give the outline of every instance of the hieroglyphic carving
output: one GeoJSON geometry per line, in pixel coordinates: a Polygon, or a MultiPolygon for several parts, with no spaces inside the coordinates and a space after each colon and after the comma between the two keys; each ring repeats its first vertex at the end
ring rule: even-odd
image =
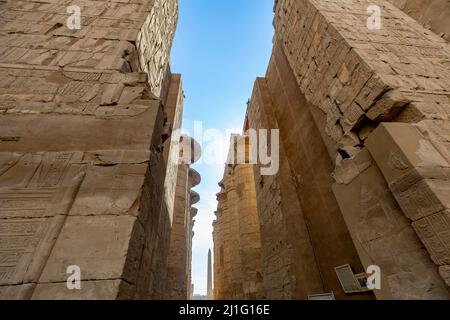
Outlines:
{"type": "Polygon", "coordinates": [[[449,210],[436,214],[414,222],[413,225],[418,235],[427,248],[434,262],[439,265],[446,265],[450,264],[450,212],[449,210]]]}
{"type": "Polygon", "coordinates": [[[40,189],[32,189],[23,188],[19,189],[0,190],[0,219],[10,217],[42,217],[46,215],[48,210],[52,205],[55,197],[56,188],[40,189]]]}
{"type": "Polygon", "coordinates": [[[444,279],[446,283],[450,288],[450,265],[445,265],[447,266],[441,266],[439,269],[440,274],[443,279],[444,279]]]}
{"type": "Polygon", "coordinates": [[[1,136],[0,139],[1,142],[19,142],[21,138],[22,137],[11,136],[1,136]]]}
{"type": "Polygon", "coordinates": [[[20,154],[0,153],[0,279],[0,285],[10,285],[37,281],[49,254],[53,243],[57,237],[64,221],[61,215],[67,215],[84,176],[79,174],[80,160],[83,154],[79,152],[51,152],[46,153],[20,154]]]}
{"type": "Polygon", "coordinates": [[[62,90],[60,95],[73,96],[80,98],[86,94],[92,87],[92,84],[91,84],[87,82],[74,82],[76,81],[68,83],[62,90]]]}
{"type": "Polygon", "coordinates": [[[3,13],[11,17],[0,29],[0,116],[0,225],[0,261],[1,279],[9,279],[0,283],[0,298],[69,298],[75,296],[66,293],[65,283],[51,284],[45,282],[65,280],[66,260],[52,250],[59,244],[60,252],[76,258],[88,260],[84,269],[92,275],[89,282],[95,288],[82,291],[79,295],[85,298],[133,298],[139,274],[139,289],[143,298],[161,297],[170,228],[168,216],[161,205],[164,170],[159,149],[162,144],[162,129],[166,122],[163,109],[168,82],[170,49],[176,26],[177,0],[147,0],[114,2],[101,0],[90,6],[89,16],[82,21],[84,28],[74,32],[55,26],[56,21],[64,25],[66,6],[57,1],[37,2],[30,0],[0,0],[3,13]],[[43,231],[28,235],[24,233],[11,234],[11,230],[42,221],[43,231]],[[61,273],[49,272],[61,278],[48,280],[43,277],[45,269],[53,270],[52,264],[60,263],[61,273]],[[88,245],[75,246],[76,253],[65,235],[75,229],[71,240],[84,240],[88,245]],[[36,14],[52,16],[54,21],[49,24],[36,18],[36,14]],[[138,55],[145,59],[145,72],[139,72],[138,55]],[[113,270],[115,279],[114,288],[104,270],[113,270]],[[146,256],[140,252],[144,238],[147,244],[146,256]],[[153,88],[158,89],[161,100],[149,91],[153,88]],[[81,235],[87,224],[90,238],[81,235]],[[143,184],[150,190],[144,198],[143,184]],[[138,48],[138,32],[142,30],[139,43],[144,46],[138,48]],[[97,256],[104,253],[105,263],[97,256]],[[125,273],[131,274],[133,279],[123,277],[125,273]],[[140,220],[130,217],[132,211],[140,220]],[[53,290],[59,284],[63,289],[53,290]],[[146,230],[137,229],[141,224],[146,230]],[[145,46],[147,51],[138,51],[145,46]],[[99,271],[98,264],[105,268],[99,271]]]}
{"type": "MultiPolygon", "coordinates": [[[[70,71],[66,71],[63,75],[75,81],[84,81],[88,82],[93,81],[98,81],[102,75],[102,73],[96,72],[80,72],[70,71]]],[[[105,77],[109,75],[111,75],[107,73],[103,74],[105,77]]]]}
{"type": "Polygon", "coordinates": [[[401,155],[393,151],[392,151],[389,156],[389,165],[393,168],[401,170],[405,170],[409,168],[409,166],[406,161],[405,161],[401,155]]]}
{"type": "Polygon", "coordinates": [[[396,190],[393,186],[399,183],[402,184],[402,177],[398,182],[396,181],[391,184],[391,189],[394,195],[407,217],[414,221],[439,212],[446,209],[445,202],[445,193],[450,191],[449,183],[443,180],[424,179],[404,190],[396,190]]]}
{"type": "Polygon", "coordinates": [[[48,219],[20,220],[9,220],[0,220],[0,285],[9,284],[21,283],[31,261],[33,253],[43,235],[48,219]]]}
{"type": "Polygon", "coordinates": [[[364,245],[370,246],[372,241],[378,240],[391,232],[395,227],[395,223],[397,222],[399,214],[398,210],[390,202],[380,200],[383,199],[389,199],[387,191],[380,193],[380,190],[369,189],[367,185],[361,188],[360,203],[360,214],[358,227],[355,231],[359,241],[364,245]]]}
{"type": "MultiPolygon", "coordinates": [[[[383,270],[382,277],[382,290],[374,292],[378,299],[448,299],[447,289],[429,256],[411,224],[411,220],[406,217],[388,188],[384,177],[374,161],[371,166],[361,173],[349,183],[338,182],[333,188],[361,259],[365,267],[375,263],[383,270]]],[[[346,161],[359,163],[370,154],[365,148],[354,159],[346,161]]],[[[447,227],[443,224],[442,231],[447,227]]]]}
{"type": "Polygon", "coordinates": [[[13,166],[19,161],[20,156],[19,154],[5,153],[0,153],[0,177],[13,166]]]}
{"type": "Polygon", "coordinates": [[[68,168],[72,159],[76,154],[72,152],[66,153],[46,153],[44,157],[38,173],[37,178],[36,185],[39,187],[53,187],[59,185],[62,181],[62,179],[68,168]]]}

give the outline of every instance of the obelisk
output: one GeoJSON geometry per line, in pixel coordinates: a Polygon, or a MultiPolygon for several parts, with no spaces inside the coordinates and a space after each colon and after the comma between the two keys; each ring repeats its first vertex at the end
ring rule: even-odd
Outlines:
{"type": "Polygon", "coordinates": [[[207,300],[213,300],[213,296],[212,279],[212,264],[211,253],[211,249],[209,249],[208,256],[208,263],[207,282],[207,300]]]}

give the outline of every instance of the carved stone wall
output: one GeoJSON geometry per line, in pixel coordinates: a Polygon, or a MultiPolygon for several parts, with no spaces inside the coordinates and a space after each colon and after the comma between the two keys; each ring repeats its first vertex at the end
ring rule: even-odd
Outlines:
{"type": "Polygon", "coordinates": [[[189,169],[187,165],[179,165],[178,172],[176,194],[172,225],[170,250],[168,260],[167,284],[166,289],[166,298],[178,300],[187,299],[186,267],[187,236],[186,213],[189,203],[190,192],[188,187],[189,179],[189,169]]]}
{"type": "Polygon", "coordinates": [[[163,154],[166,165],[166,174],[164,186],[164,197],[168,212],[171,220],[173,220],[178,174],[179,162],[180,144],[183,113],[184,108],[183,103],[184,98],[182,86],[181,75],[177,74],[172,74],[171,77],[170,84],[164,109],[167,116],[167,120],[170,125],[171,136],[164,144],[164,150],[163,154]]]}
{"type": "MultiPolygon", "coordinates": [[[[271,299],[305,299],[311,294],[332,292],[339,299],[449,299],[449,203],[450,79],[450,48],[445,40],[423,26],[429,18],[434,31],[446,28],[437,12],[445,12],[443,1],[430,2],[394,1],[404,12],[386,0],[276,0],[275,5],[275,36],[273,53],[266,76],[257,80],[248,109],[245,129],[280,129],[280,170],[275,176],[260,176],[260,165],[254,166],[257,208],[260,226],[264,296],[271,299]],[[345,293],[334,268],[348,263],[354,273],[364,273],[370,265],[381,267],[382,288],[373,292],[345,293]],[[367,27],[368,7],[375,4],[381,7],[381,30],[371,30],[367,27]],[[407,9],[417,7],[420,12],[414,13],[407,9]]],[[[215,268],[216,284],[227,283],[227,262],[232,255],[225,244],[227,226],[224,217],[216,221],[215,245],[220,254],[214,263],[220,263],[223,268],[215,268]]],[[[220,194],[218,216],[223,216],[230,206],[220,194]]]]}
{"type": "MultiPolygon", "coordinates": [[[[165,169],[161,147],[166,119],[157,89],[164,81],[163,76],[139,72],[139,57],[146,54],[136,44],[140,32],[156,33],[166,49],[162,55],[155,54],[159,62],[148,63],[166,74],[176,15],[176,6],[170,6],[163,10],[156,9],[154,0],[145,0],[132,3],[104,1],[47,1],[7,0],[0,3],[0,260],[0,298],[8,299],[145,299],[162,297],[165,283],[165,270],[169,246],[170,220],[162,200],[165,169]],[[69,5],[78,5],[81,10],[81,30],[71,30],[66,26],[69,5]],[[69,290],[66,284],[68,266],[79,266],[81,273],[81,290],[69,290]],[[147,17],[160,16],[149,29],[144,24],[147,17]],[[167,14],[171,30],[167,30],[164,21],[167,14]]],[[[159,47],[152,37],[140,40],[152,52],[157,52],[159,47]]]]}
{"type": "Polygon", "coordinates": [[[432,32],[424,29],[420,24],[385,0],[306,1],[278,0],[274,24],[277,31],[277,38],[280,42],[296,77],[299,86],[309,102],[327,114],[326,132],[342,146],[354,145],[365,139],[377,123],[389,121],[416,122],[425,119],[449,119],[449,105],[448,101],[450,78],[447,60],[450,53],[447,42],[432,32]],[[367,25],[367,7],[372,4],[378,4],[382,10],[382,26],[380,30],[368,30],[367,25]]]}
{"type": "Polygon", "coordinates": [[[311,240],[324,285],[324,292],[334,292],[337,298],[343,297],[342,287],[335,274],[334,268],[341,265],[350,264],[356,273],[364,271],[354,248],[331,188],[334,181],[330,174],[334,167],[334,159],[327,156],[327,148],[318,128],[316,117],[322,116],[321,110],[316,110],[307,102],[297,86],[292,86],[294,78],[283,52],[276,47],[267,74],[267,79],[274,101],[274,112],[277,116],[278,122],[283,124],[280,128],[280,133],[287,151],[288,160],[291,165],[291,171],[296,183],[296,190],[303,210],[310,234],[311,240]],[[328,253],[335,252],[334,256],[328,253]],[[318,114],[315,118],[314,111],[318,114]]]}
{"type": "Polygon", "coordinates": [[[226,194],[224,188],[223,181],[221,191],[218,195],[217,193],[218,207],[215,213],[217,219],[213,222],[214,232],[213,230],[214,252],[214,262],[213,266],[214,274],[214,298],[217,300],[225,299],[226,295],[230,295],[229,292],[230,277],[229,262],[230,252],[229,254],[230,244],[228,238],[230,234],[228,230],[228,220],[226,194]]]}
{"type": "Polygon", "coordinates": [[[446,287],[439,275],[438,271],[430,259],[427,251],[417,236],[410,221],[403,213],[399,205],[389,190],[388,186],[380,170],[368,150],[364,150],[351,161],[342,162],[336,170],[335,175],[337,182],[333,188],[340,205],[355,244],[364,266],[376,265],[380,266],[382,279],[381,290],[376,290],[375,293],[378,299],[448,299],[449,297],[446,287]]]}
{"type": "MultiPolygon", "coordinates": [[[[277,114],[290,129],[284,137],[281,125],[282,143],[289,145],[289,132],[295,137],[308,138],[305,124],[300,134],[291,119],[301,120],[306,114],[298,108],[307,102],[315,123],[318,127],[324,144],[329,152],[333,144],[323,133],[331,137],[340,148],[334,175],[337,182],[334,192],[364,268],[372,264],[381,266],[384,279],[382,290],[374,290],[378,299],[448,299],[448,288],[445,284],[446,259],[448,255],[445,236],[448,231],[446,216],[448,185],[448,155],[449,67],[447,63],[450,51],[446,42],[385,1],[277,1],[275,24],[277,32],[274,59],[278,46],[282,48],[296,77],[296,82],[306,100],[283,99],[277,114]],[[369,30],[366,25],[367,7],[372,4],[378,4],[382,10],[382,26],[380,30],[369,30]],[[429,118],[416,126],[405,123],[417,122],[429,118]]],[[[325,167],[318,160],[310,162],[313,166],[307,169],[308,157],[318,153],[325,154],[324,149],[311,149],[309,139],[294,149],[301,156],[303,150],[309,150],[306,158],[291,157],[295,177],[297,167],[309,176],[317,167],[328,176],[333,166],[325,167]]],[[[331,183],[317,174],[301,181],[307,184],[312,181],[320,186],[323,192],[331,187],[331,183]]],[[[308,224],[311,234],[327,228],[324,222],[314,225],[313,217],[308,224]]],[[[303,190],[299,187],[302,204],[308,206],[305,196],[313,188],[311,184],[303,190]]],[[[305,209],[307,218],[310,211],[316,216],[319,202],[315,199],[316,210],[305,209]]],[[[289,94],[292,85],[281,83],[281,88],[289,94]]],[[[320,241],[319,246],[331,238],[329,234],[320,241]]],[[[292,147],[299,141],[291,138],[292,147]]],[[[348,242],[340,237],[341,245],[348,242]]],[[[351,264],[356,274],[358,268],[351,264]]]]}
{"type": "MultiPolygon", "coordinates": [[[[256,195],[261,234],[261,251],[264,287],[264,294],[269,299],[295,299],[306,298],[309,293],[322,292],[322,283],[301,206],[295,190],[295,181],[292,177],[291,170],[286,158],[284,143],[280,142],[280,168],[278,174],[271,176],[261,176],[261,167],[257,164],[254,168],[256,195]]],[[[279,125],[273,113],[273,102],[265,79],[259,78],[256,82],[248,110],[248,129],[278,129],[279,125]]]]}
{"type": "MultiPolygon", "coordinates": [[[[193,228],[195,223],[194,219],[197,214],[197,209],[192,206],[200,201],[200,196],[192,189],[201,183],[201,175],[186,163],[179,163],[177,170],[175,196],[172,215],[173,215],[170,242],[170,250],[168,258],[167,273],[167,282],[165,299],[184,300],[190,299],[192,292],[191,269],[193,228]]],[[[181,147],[183,150],[183,143],[181,147]]]]}
{"type": "Polygon", "coordinates": [[[427,28],[431,30],[448,41],[450,40],[450,22],[448,18],[450,15],[450,3],[445,0],[434,0],[430,1],[414,0],[388,0],[422,24],[427,28]]]}
{"type": "Polygon", "coordinates": [[[151,0],[152,6],[137,36],[136,46],[139,53],[139,70],[148,74],[148,81],[151,91],[158,96],[162,96],[162,92],[167,88],[166,80],[167,70],[169,66],[172,42],[166,39],[173,39],[175,34],[178,18],[178,0],[151,0]]]}
{"type": "MultiPolygon", "coordinates": [[[[219,206],[216,215],[217,219],[214,223],[214,229],[213,236],[215,245],[214,250],[215,263],[214,292],[214,299],[239,299],[254,300],[264,298],[261,252],[261,240],[254,182],[253,165],[243,163],[241,164],[229,165],[226,169],[223,181],[221,182],[222,190],[218,195],[219,206]]],[[[235,158],[248,156],[249,146],[249,138],[244,136],[233,136],[229,154],[235,158]]]]}

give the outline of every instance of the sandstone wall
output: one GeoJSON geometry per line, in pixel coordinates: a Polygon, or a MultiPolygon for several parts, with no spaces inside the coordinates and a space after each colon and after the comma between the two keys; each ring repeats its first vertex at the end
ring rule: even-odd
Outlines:
{"type": "Polygon", "coordinates": [[[170,250],[168,260],[167,274],[166,299],[182,300],[187,300],[187,284],[186,274],[187,258],[186,254],[187,246],[187,236],[186,213],[189,205],[190,189],[188,186],[189,180],[189,167],[184,164],[179,166],[178,171],[176,194],[172,225],[170,250]]]}
{"type": "Polygon", "coordinates": [[[235,201],[229,193],[234,191],[231,190],[233,181],[233,177],[229,173],[229,168],[227,168],[222,183],[222,190],[218,195],[218,208],[216,214],[217,219],[214,223],[214,228],[213,237],[215,246],[214,247],[215,252],[214,255],[215,260],[214,267],[215,272],[214,281],[214,296],[216,300],[239,299],[243,298],[241,266],[241,261],[239,253],[239,241],[240,237],[237,224],[239,220],[234,209],[235,201]]]}
{"type": "Polygon", "coordinates": [[[194,220],[198,213],[198,208],[194,207],[200,200],[200,195],[196,192],[191,189],[201,184],[201,175],[194,169],[190,168],[189,175],[189,184],[191,192],[190,197],[190,201],[188,210],[187,214],[186,223],[188,227],[186,236],[187,238],[187,261],[186,272],[187,294],[187,299],[192,300],[194,295],[193,288],[194,284],[192,282],[192,254],[193,238],[195,234],[193,230],[194,230],[195,220],[194,220]]]}
{"type": "Polygon", "coordinates": [[[431,30],[448,41],[450,40],[450,22],[448,18],[450,15],[450,3],[445,0],[434,0],[430,1],[416,0],[388,0],[415,19],[421,23],[427,28],[431,30]]]}
{"type": "MultiPolygon", "coordinates": [[[[450,53],[447,41],[422,26],[427,18],[435,22],[433,30],[444,29],[435,13],[446,4],[440,1],[431,3],[408,1],[394,3],[420,21],[418,22],[385,0],[276,0],[275,5],[275,30],[274,49],[265,79],[257,79],[247,114],[245,129],[280,129],[280,170],[276,176],[261,176],[258,164],[254,167],[257,209],[259,215],[264,294],[269,299],[305,299],[310,294],[333,292],[337,299],[373,299],[371,292],[345,293],[334,268],[348,263],[354,273],[364,273],[370,265],[381,266],[382,288],[374,291],[376,299],[449,299],[448,201],[450,173],[449,164],[450,67],[448,63],[450,53]],[[372,3],[381,7],[382,25],[381,30],[369,30],[367,9],[372,3]],[[419,16],[407,8],[419,8],[419,16]]],[[[236,226],[222,217],[230,208],[227,180],[236,178],[231,174],[224,179],[215,228],[216,265],[216,297],[223,297],[224,283],[230,282],[228,272],[236,245],[226,241],[236,226]]],[[[246,282],[246,274],[240,274],[239,283],[246,282]]]]}
{"type": "MultiPolygon", "coordinates": [[[[278,125],[285,152],[285,160],[289,165],[290,171],[283,179],[294,181],[294,190],[303,214],[301,218],[307,226],[307,230],[314,253],[315,261],[313,265],[317,264],[324,292],[334,292],[337,298],[347,298],[337,277],[334,268],[349,263],[357,273],[364,272],[332,190],[333,179],[331,175],[333,171],[337,147],[332,142],[327,140],[325,132],[319,129],[323,115],[318,109],[316,118],[311,111],[316,109],[307,102],[296,83],[295,77],[283,52],[276,44],[270,61],[266,77],[267,88],[266,93],[271,102],[267,104],[278,125]],[[333,159],[329,155],[329,150],[333,151],[333,159]]],[[[304,287],[301,298],[307,298],[308,288],[304,287]]],[[[351,298],[364,298],[362,297],[354,294],[351,298]]],[[[309,294],[318,293],[309,291],[309,294]]]]}
{"type": "Polygon", "coordinates": [[[226,192],[227,212],[224,214],[228,215],[227,220],[228,225],[226,230],[227,234],[227,240],[225,244],[228,248],[225,250],[226,262],[229,266],[229,282],[226,287],[229,290],[224,292],[224,297],[230,299],[237,299],[239,300],[244,298],[243,285],[244,278],[242,264],[242,257],[240,253],[240,249],[241,243],[240,244],[239,222],[240,222],[238,208],[238,196],[236,190],[236,178],[232,172],[232,168],[228,168],[228,178],[223,181],[226,192]]]}
{"type": "MultiPolygon", "coordinates": [[[[375,290],[375,295],[381,299],[448,299],[448,269],[446,261],[448,255],[445,235],[449,229],[446,215],[449,174],[448,170],[449,74],[448,58],[450,51],[446,42],[386,1],[349,0],[345,1],[277,1],[275,9],[276,45],[282,48],[294,73],[297,84],[309,105],[314,122],[321,133],[321,137],[329,153],[333,144],[323,133],[327,134],[341,148],[334,174],[337,183],[333,189],[364,268],[371,264],[382,266],[383,283],[382,290],[375,290]],[[382,30],[369,30],[366,25],[368,15],[365,9],[373,3],[382,8],[382,30]]],[[[280,103],[279,115],[287,125],[292,117],[297,120],[305,117],[304,112],[296,115],[302,102],[291,109],[289,99],[280,103]]],[[[293,156],[292,167],[301,169],[311,162],[326,174],[330,173],[330,164],[317,160],[312,162],[293,156]]],[[[316,173],[312,179],[329,190],[330,182],[316,173]]],[[[326,153],[322,145],[322,152],[319,148],[309,149],[308,156],[326,153]]],[[[295,151],[307,150],[310,140],[296,147],[295,151]]],[[[304,125],[297,137],[309,136],[304,125]]],[[[289,134],[281,138],[289,146],[289,134]]],[[[316,225],[310,233],[324,229],[316,225]]],[[[304,172],[309,175],[315,169],[311,168],[304,172]]],[[[289,83],[281,88],[290,91],[289,83]]],[[[349,241],[340,239],[341,245],[349,241]]],[[[293,122],[289,128],[296,128],[293,122]]]]}
{"type": "MultiPolygon", "coordinates": [[[[368,151],[364,150],[351,161],[347,161],[338,166],[335,176],[338,182],[333,188],[340,205],[358,252],[365,266],[378,265],[382,271],[382,279],[381,290],[374,291],[378,299],[448,299],[449,295],[436,267],[430,259],[427,251],[417,236],[410,221],[404,214],[393,196],[389,191],[388,186],[379,168],[368,151]]],[[[432,231],[425,236],[428,239],[439,239],[440,235],[432,231]]],[[[444,223],[440,228],[446,228],[444,223]]]]}
{"type": "MultiPolygon", "coordinates": [[[[237,299],[254,300],[264,298],[262,269],[260,228],[257,207],[254,181],[253,164],[230,164],[226,169],[223,181],[221,182],[222,190],[218,195],[219,206],[216,214],[217,218],[214,224],[214,268],[215,272],[214,283],[214,299],[237,299]]],[[[231,144],[230,155],[236,158],[248,154],[249,148],[249,137],[234,136],[231,144]]]]}
{"type": "MultiPolygon", "coordinates": [[[[295,299],[306,298],[309,293],[322,292],[322,283],[301,206],[295,190],[295,184],[291,174],[291,169],[286,158],[284,144],[280,143],[280,169],[278,174],[273,176],[261,176],[260,166],[254,166],[256,195],[261,234],[261,251],[264,287],[265,296],[269,299],[295,299]]],[[[248,110],[248,129],[279,129],[278,124],[273,114],[273,107],[271,98],[265,79],[257,79],[248,110]]]]}
{"type": "Polygon", "coordinates": [[[163,96],[163,92],[167,89],[167,85],[166,76],[168,71],[170,59],[170,53],[172,45],[172,41],[167,41],[167,39],[173,39],[175,34],[178,18],[178,0],[149,0],[152,5],[149,13],[137,36],[136,45],[139,55],[139,70],[148,74],[148,81],[151,91],[158,96],[163,96]]]}
{"type": "Polygon", "coordinates": [[[191,189],[200,184],[201,178],[198,172],[191,168],[189,164],[183,163],[178,165],[177,172],[175,197],[173,209],[173,218],[171,226],[170,249],[168,258],[167,273],[167,282],[165,299],[184,300],[190,299],[192,292],[191,273],[192,251],[192,244],[194,221],[197,211],[193,206],[200,201],[200,196],[191,189]]]}
{"type": "MultiPolygon", "coordinates": [[[[238,214],[238,233],[240,237],[240,252],[242,267],[242,274],[243,278],[242,283],[243,295],[244,299],[251,300],[261,299],[264,295],[263,290],[262,274],[261,255],[261,244],[260,227],[256,199],[256,192],[254,182],[254,174],[253,166],[249,164],[237,164],[232,173],[235,177],[235,186],[238,199],[236,206],[238,214]]],[[[235,151],[236,157],[248,157],[250,138],[237,136],[236,141],[238,147],[235,151]],[[243,150],[240,146],[244,146],[243,150]]]]}
{"type": "Polygon", "coordinates": [[[389,121],[416,122],[425,119],[449,119],[449,103],[448,99],[450,78],[447,60],[450,52],[447,42],[430,31],[426,30],[417,22],[386,1],[382,0],[308,1],[279,0],[277,4],[274,24],[277,31],[277,39],[282,43],[283,49],[294,72],[298,84],[308,101],[313,105],[318,107],[327,114],[326,133],[343,146],[357,144],[364,140],[377,123],[389,121]],[[372,4],[378,4],[382,9],[382,30],[368,30],[367,25],[367,7],[372,4]]]}
{"type": "Polygon", "coordinates": [[[164,31],[167,25],[158,22],[176,16],[175,12],[156,10],[154,1],[146,0],[129,3],[106,1],[41,1],[9,0],[0,2],[0,168],[0,298],[63,299],[104,299],[161,298],[163,293],[170,221],[162,200],[165,168],[161,149],[165,117],[157,88],[165,81],[159,76],[138,72],[139,56],[147,56],[141,49],[143,42],[151,52],[158,52],[153,38],[141,38],[139,49],[135,45],[140,32],[157,33],[166,50],[165,54],[157,55],[159,64],[150,62],[166,74],[173,31],[164,31]],[[66,25],[68,5],[81,6],[81,30],[69,30],[66,25]],[[67,267],[77,265],[81,270],[81,290],[70,290],[66,287],[67,267]],[[149,16],[160,16],[149,30],[143,25],[149,16]]]}
{"type": "Polygon", "coordinates": [[[183,101],[184,99],[182,86],[181,75],[177,74],[172,74],[164,110],[165,110],[167,116],[167,120],[170,125],[171,136],[164,144],[164,152],[163,154],[166,165],[166,174],[164,186],[164,197],[168,212],[171,220],[173,220],[175,201],[178,172],[179,163],[180,143],[183,112],[183,101]]]}
{"type": "Polygon", "coordinates": [[[214,259],[213,268],[214,275],[213,279],[214,283],[214,298],[217,300],[225,299],[225,295],[228,290],[227,287],[229,283],[229,279],[230,271],[229,273],[228,254],[226,256],[224,251],[230,248],[227,245],[227,237],[226,229],[227,225],[226,204],[226,194],[222,188],[221,192],[217,195],[218,207],[215,213],[216,218],[213,224],[214,259]]]}

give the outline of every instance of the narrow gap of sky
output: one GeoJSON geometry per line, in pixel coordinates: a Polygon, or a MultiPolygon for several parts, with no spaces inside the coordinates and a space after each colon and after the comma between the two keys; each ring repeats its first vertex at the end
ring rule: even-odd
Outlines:
{"type": "MultiPolygon", "coordinates": [[[[251,95],[254,82],[257,77],[265,75],[272,47],[273,27],[273,0],[179,0],[179,21],[171,58],[172,72],[182,74],[183,87],[185,94],[183,127],[193,133],[193,121],[202,121],[203,131],[210,129],[220,130],[224,136],[227,129],[241,134],[248,100],[251,95]]],[[[216,195],[219,191],[218,183],[223,177],[224,164],[217,165],[197,164],[193,167],[202,175],[202,184],[194,189],[201,195],[201,202],[195,206],[199,209],[194,230],[195,234],[193,242],[192,273],[195,294],[206,295],[207,269],[207,257],[208,249],[213,248],[212,233],[212,223],[215,219],[214,212],[217,208],[216,195]]],[[[202,148],[208,147],[208,142],[203,141],[202,148]]]]}

